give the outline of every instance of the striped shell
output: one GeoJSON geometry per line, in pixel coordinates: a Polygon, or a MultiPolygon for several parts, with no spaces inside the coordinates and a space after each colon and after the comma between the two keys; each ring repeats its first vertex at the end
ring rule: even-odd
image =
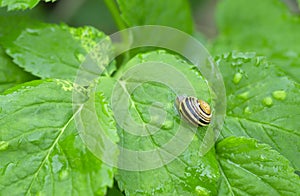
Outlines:
{"type": "Polygon", "coordinates": [[[210,122],[212,114],[211,115],[211,110],[209,104],[202,100],[200,100],[195,97],[187,96],[189,97],[183,96],[178,96],[176,99],[176,104],[178,109],[180,113],[187,121],[196,126],[208,126],[210,122]]]}

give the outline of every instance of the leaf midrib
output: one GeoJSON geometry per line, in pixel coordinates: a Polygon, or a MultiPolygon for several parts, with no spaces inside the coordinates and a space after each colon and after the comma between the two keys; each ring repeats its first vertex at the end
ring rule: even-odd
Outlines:
{"type": "MultiPolygon", "coordinates": [[[[230,192],[232,196],[236,196],[235,195],[232,188],[230,187],[232,187],[227,177],[224,172],[220,162],[220,160],[218,160],[218,164],[220,173],[221,173],[224,178],[226,184],[229,189],[230,192]]],[[[220,190],[220,185],[219,188],[220,190]]]]}
{"type": "Polygon", "coordinates": [[[42,168],[45,164],[54,148],[58,143],[59,140],[69,125],[73,120],[76,116],[81,110],[83,107],[83,105],[79,105],[81,106],[77,108],[79,109],[76,111],[62,128],[61,131],[49,149],[48,152],[38,168],[34,174],[34,176],[31,182],[30,183],[28,188],[26,192],[26,195],[30,195],[30,191],[34,182],[42,168]]]}
{"type": "MultiPolygon", "coordinates": [[[[167,171],[166,172],[174,184],[172,185],[175,185],[175,183],[172,176],[169,174],[171,173],[168,168],[167,165],[168,164],[163,164],[163,168],[167,171]]],[[[126,93],[128,95],[129,99],[132,103],[134,103],[134,99],[133,101],[129,93],[126,88],[126,85],[123,85],[121,82],[120,85],[126,93]]],[[[157,147],[158,146],[154,140],[154,139],[150,133],[150,132],[146,126],[144,126],[147,131],[149,134],[149,136],[153,144],[153,145],[157,147]]],[[[138,115],[136,115],[140,118],[141,122],[144,122],[141,116],[139,111],[137,109],[135,104],[131,104],[133,105],[133,107],[138,115]]],[[[175,189],[178,195],[179,193],[180,195],[180,193],[177,188],[177,186],[173,186],[175,189]]],[[[161,155],[159,151],[158,150],[159,158],[160,156],[162,162],[163,162],[163,158],[162,160],[161,155]]],[[[169,153],[168,151],[167,153],[169,153]]]]}

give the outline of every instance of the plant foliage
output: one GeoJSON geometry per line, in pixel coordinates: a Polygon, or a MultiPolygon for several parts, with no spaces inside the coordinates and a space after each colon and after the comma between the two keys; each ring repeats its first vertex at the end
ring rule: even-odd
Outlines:
{"type": "MultiPolygon", "coordinates": [[[[144,63],[168,64],[189,81],[195,92],[185,91],[187,95],[199,97],[207,102],[211,101],[209,88],[205,79],[194,65],[171,51],[155,48],[139,49],[111,61],[111,56],[116,50],[107,34],[91,26],[71,27],[66,24],[52,24],[33,19],[27,13],[9,14],[12,10],[33,9],[38,4],[39,0],[12,1],[0,0],[0,6],[8,9],[0,15],[0,134],[0,195],[111,195],[115,194],[124,195],[300,195],[300,82],[299,78],[300,70],[299,16],[291,13],[284,3],[277,0],[254,1],[238,0],[223,0],[217,3],[216,20],[219,35],[212,40],[206,40],[207,46],[211,51],[223,77],[226,90],[227,105],[225,122],[217,142],[204,156],[200,156],[200,144],[207,130],[207,127],[198,127],[189,144],[172,162],[164,163],[164,159],[159,159],[163,166],[142,171],[130,171],[110,165],[103,160],[118,160],[121,150],[106,146],[108,139],[113,146],[121,146],[128,149],[145,151],[159,148],[173,138],[182,121],[174,105],[176,94],[171,88],[149,80],[136,88],[134,77],[125,77],[126,73],[144,63]],[[132,134],[130,126],[124,128],[117,122],[111,101],[122,106],[124,97],[128,97],[128,112],[133,123],[145,128],[148,136],[142,137],[132,134]],[[97,70],[84,69],[80,66],[89,60],[87,56],[96,46],[100,46],[94,60],[100,65],[97,70]],[[79,73],[94,79],[90,86],[82,86],[76,79],[79,73]],[[123,90],[117,97],[113,95],[113,90],[118,87],[123,90]],[[92,121],[96,117],[99,121],[92,121]],[[80,119],[79,124],[75,119],[80,119]]],[[[172,27],[193,35],[197,34],[191,14],[189,2],[185,0],[156,1],[119,0],[105,2],[120,29],[142,25],[162,25],[172,27]]],[[[193,133],[189,125],[184,124],[188,135],[193,133]]],[[[157,78],[170,73],[162,72],[157,78]]]]}

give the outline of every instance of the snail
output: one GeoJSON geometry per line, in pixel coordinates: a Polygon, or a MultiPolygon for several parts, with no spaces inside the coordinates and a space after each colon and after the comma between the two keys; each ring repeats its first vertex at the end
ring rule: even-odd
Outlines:
{"type": "Polygon", "coordinates": [[[196,126],[208,126],[210,122],[212,114],[211,115],[211,110],[209,104],[204,101],[191,96],[178,96],[176,99],[176,105],[179,112],[187,121],[196,126]]]}

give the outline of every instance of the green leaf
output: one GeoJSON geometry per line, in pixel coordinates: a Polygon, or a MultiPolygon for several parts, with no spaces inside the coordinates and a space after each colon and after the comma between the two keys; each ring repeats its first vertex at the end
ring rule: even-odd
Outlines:
{"type": "Polygon", "coordinates": [[[299,119],[300,115],[300,99],[299,95],[300,89],[300,85],[287,77],[273,65],[266,61],[265,57],[258,56],[254,53],[242,53],[234,52],[225,54],[217,59],[225,84],[227,91],[227,115],[225,120],[225,124],[221,133],[223,137],[233,136],[244,136],[257,139],[261,142],[266,143],[270,145],[283,155],[288,158],[296,169],[300,169],[300,164],[299,160],[300,154],[300,128],[300,123],[299,119]]]}
{"type": "Polygon", "coordinates": [[[300,76],[300,41],[299,37],[300,31],[300,17],[292,14],[284,4],[283,2],[276,0],[267,0],[263,1],[257,0],[250,1],[244,0],[223,0],[218,4],[217,11],[217,24],[220,34],[218,37],[214,46],[215,53],[221,53],[234,50],[243,51],[255,51],[260,55],[267,56],[269,60],[279,66],[290,76],[300,84],[299,74],[300,76]]]}
{"type": "Polygon", "coordinates": [[[199,155],[199,140],[195,138],[185,152],[172,162],[160,168],[139,172],[120,170],[116,176],[121,190],[125,190],[126,195],[215,195],[217,191],[216,187],[219,176],[217,163],[216,163],[214,151],[211,151],[201,158],[199,155]]]}
{"type": "Polygon", "coordinates": [[[15,41],[22,31],[26,28],[34,28],[41,27],[45,24],[40,23],[29,16],[29,14],[21,13],[17,14],[9,15],[4,14],[0,16],[0,26],[3,28],[0,28],[0,45],[1,45],[5,48],[7,48],[13,45],[13,41],[15,41]]]}
{"type": "Polygon", "coordinates": [[[45,81],[34,81],[19,86],[7,91],[5,95],[0,96],[0,155],[1,159],[0,166],[0,190],[1,194],[6,195],[12,194],[19,195],[42,195],[46,194],[55,195],[104,195],[106,191],[107,186],[112,186],[113,182],[113,169],[104,164],[91,153],[83,143],[76,129],[74,119],[81,111],[82,105],[87,99],[85,90],[75,86],[71,83],[61,80],[47,80],[45,81]],[[78,98],[76,101],[72,100],[72,93],[76,92],[78,98]]]}
{"type": "Polygon", "coordinates": [[[99,75],[110,62],[109,56],[112,52],[110,39],[103,33],[92,27],[71,28],[65,25],[47,25],[47,26],[40,28],[27,29],[18,37],[13,46],[8,49],[7,52],[13,59],[16,64],[35,75],[44,78],[54,78],[72,80],[70,81],[79,80],[78,77],[84,77],[80,80],[91,80],[99,76],[99,75]]]}
{"type": "Polygon", "coordinates": [[[10,58],[6,55],[1,46],[0,47],[0,93],[1,93],[5,90],[18,84],[31,80],[33,80],[35,77],[24,71],[17,66],[13,63],[12,62],[10,58]]]}
{"type": "Polygon", "coordinates": [[[273,195],[300,195],[300,178],[294,173],[294,169],[290,166],[289,161],[268,145],[259,143],[255,140],[246,138],[229,137],[224,139],[217,144],[216,151],[222,176],[219,191],[219,195],[266,195],[264,196],[273,195]]]}
{"type": "MultiPolygon", "coordinates": [[[[20,10],[31,9],[37,5],[41,0],[21,0],[23,1],[17,0],[0,0],[0,6],[2,7],[7,6],[9,11],[12,10],[20,10]]],[[[54,2],[57,0],[43,0],[46,2],[54,2]]]]}
{"type": "MultiPolygon", "coordinates": [[[[78,129],[84,142],[92,153],[101,160],[105,163],[112,165],[117,162],[118,154],[119,149],[118,149],[116,144],[119,140],[117,132],[116,123],[109,105],[107,99],[101,91],[95,91],[94,87],[92,84],[90,87],[89,99],[84,105],[80,113],[80,117],[76,119],[78,129]]],[[[78,95],[73,94],[73,101],[77,102],[76,101],[78,95]]]]}
{"type": "Polygon", "coordinates": [[[184,88],[182,76],[188,81],[195,90],[195,96],[205,100],[210,100],[207,84],[201,75],[196,71],[195,67],[189,64],[177,56],[169,54],[164,51],[154,51],[149,53],[139,54],[130,60],[125,66],[121,73],[117,74],[116,80],[102,76],[98,89],[104,92],[105,96],[109,98],[118,126],[118,131],[120,138],[119,146],[123,149],[128,149],[139,153],[138,157],[124,158],[122,154],[118,157],[121,164],[128,164],[127,160],[131,163],[137,161],[144,160],[141,164],[129,171],[120,167],[116,176],[120,189],[129,195],[215,195],[217,191],[217,183],[219,175],[214,150],[210,150],[205,156],[200,156],[202,140],[206,132],[206,128],[202,127],[198,128],[197,132],[195,137],[190,124],[184,124],[183,129],[183,134],[180,145],[173,148],[182,148],[186,145],[181,154],[175,155],[175,151],[167,152],[177,157],[172,161],[166,164],[164,156],[167,154],[162,153],[157,161],[163,165],[146,170],[141,169],[151,164],[156,155],[144,158],[143,154],[154,149],[163,149],[165,145],[174,138],[178,137],[178,131],[181,121],[179,116],[174,106],[174,102],[176,97],[176,92],[184,92],[188,95],[192,95],[192,89],[184,88]],[[129,115],[127,120],[123,123],[133,121],[127,128],[117,117],[118,113],[122,113],[122,117],[129,115]],[[178,84],[172,89],[170,84],[161,82],[166,77],[168,81],[175,80],[178,84]],[[148,135],[140,135],[146,129],[137,129],[131,124],[136,124],[146,127],[148,135]],[[126,102],[131,103],[122,110],[118,110],[117,105],[126,105],[126,102]],[[191,140],[187,141],[185,137],[191,136],[191,140]],[[128,100],[124,99],[129,94],[128,100]],[[170,70],[166,72],[168,65],[170,70]],[[131,171],[137,168],[139,171],[131,171]],[[129,113],[124,114],[124,110],[129,113]],[[142,81],[145,79],[150,81],[142,81]]]}
{"type": "Polygon", "coordinates": [[[121,15],[126,23],[130,27],[144,25],[160,25],[173,27],[183,31],[191,34],[193,31],[193,22],[189,5],[188,1],[184,0],[170,0],[158,1],[146,0],[142,1],[136,0],[118,0],[119,7],[121,12],[121,15]]]}

